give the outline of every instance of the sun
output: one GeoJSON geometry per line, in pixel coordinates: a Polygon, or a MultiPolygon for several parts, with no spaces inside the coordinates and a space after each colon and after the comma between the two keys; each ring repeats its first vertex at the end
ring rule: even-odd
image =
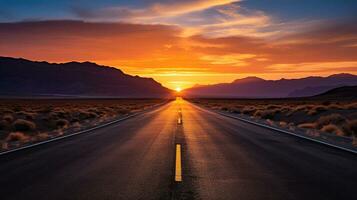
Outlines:
{"type": "Polygon", "coordinates": [[[175,91],[176,89],[176,92],[179,92],[183,90],[179,87],[176,87],[175,91]]]}

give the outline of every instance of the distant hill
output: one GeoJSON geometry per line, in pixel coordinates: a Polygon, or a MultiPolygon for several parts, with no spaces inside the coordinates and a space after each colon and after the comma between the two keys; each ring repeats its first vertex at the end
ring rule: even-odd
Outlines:
{"type": "Polygon", "coordinates": [[[357,85],[357,76],[350,74],[336,74],[326,77],[319,77],[315,76],[297,79],[266,80],[256,77],[249,77],[235,80],[231,83],[225,83],[210,85],[200,85],[184,90],[183,93],[188,97],[219,97],[242,98],[274,98],[297,97],[313,96],[327,91],[334,88],[345,86],[353,86],[357,85]]]}
{"type": "Polygon", "coordinates": [[[158,97],[166,97],[172,92],[151,78],[144,78],[137,76],[127,75],[120,70],[112,67],[102,66],[89,62],[85,62],[81,63],[77,62],[62,63],[58,64],[43,62],[36,62],[23,59],[19,59],[4,57],[0,57],[0,96],[62,96],[85,97],[112,97],[135,98],[158,97]]]}
{"type": "Polygon", "coordinates": [[[318,95],[313,96],[312,98],[325,99],[335,99],[352,100],[356,100],[357,98],[357,86],[346,86],[342,87],[336,88],[333,89],[318,95]]]}

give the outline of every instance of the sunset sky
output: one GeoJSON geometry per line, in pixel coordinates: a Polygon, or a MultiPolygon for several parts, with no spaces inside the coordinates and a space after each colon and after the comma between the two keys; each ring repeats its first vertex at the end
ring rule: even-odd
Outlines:
{"type": "Polygon", "coordinates": [[[114,66],[129,74],[151,77],[172,89],[179,87],[184,88],[199,84],[209,84],[221,82],[230,82],[235,79],[250,76],[257,76],[268,79],[292,78],[316,75],[324,76],[336,73],[350,73],[357,74],[357,1],[351,0],[243,0],[239,1],[223,0],[176,0],[160,1],[148,0],[144,1],[126,0],[119,1],[111,0],[90,1],[84,0],[0,0],[0,55],[52,62],[89,61],[104,65],[114,66]]]}

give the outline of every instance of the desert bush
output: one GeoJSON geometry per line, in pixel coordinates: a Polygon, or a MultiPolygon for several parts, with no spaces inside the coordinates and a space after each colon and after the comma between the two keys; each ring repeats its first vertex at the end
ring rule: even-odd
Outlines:
{"type": "Polygon", "coordinates": [[[298,125],[299,128],[312,129],[316,128],[316,123],[303,123],[298,125]]]}
{"type": "Polygon", "coordinates": [[[325,101],[321,103],[323,104],[321,105],[328,106],[331,104],[331,101],[325,101]]]}
{"type": "Polygon", "coordinates": [[[357,102],[353,102],[355,103],[351,103],[345,106],[345,109],[357,109],[357,102]]]}
{"type": "Polygon", "coordinates": [[[278,112],[280,112],[280,110],[276,109],[272,110],[257,110],[254,114],[255,117],[260,117],[264,119],[273,119],[278,112]]]}
{"type": "Polygon", "coordinates": [[[269,105],[265,108],[269,110],[280,108],[280,106],[274,105],[269,105]]]}
{"type": "Polygon", "coordinates": [[[56,121],[56,126],[60,128],[64,128],[68,127],[69,123],[68,120],[64,119],[60,119],[56,121]]]}
{"type": "Polygon", "coordinates": [[[328,110],[327,109],[325,106],[315,106],[313,107],[308,111],[308,115],[316,115],[321,113],[328,110]]]}
{"type": "Polygon", "coordinates": [[[221,110],[226,111],[230,110],[226,107],[221,107],[221,110]]]}
{"type": "Polygon", "coordinates": [[[13,124],[14,130],[17,131],[32,131],[36,129],[36,124],[33,122],[26,120],[21,119],[17,119],[13,124]]]}
{"type": "Polygon", "coordinates": [[[344,133],[340,128],[333,124],[327,124],[329,125],[324,125],[321,129],[321,131],[335,134],[341,136],[345,135],[344,134],[344,133]]]}
{"type": "Polygon", "coordinates": [[[52,112],[53,108],[52,106],[49,106],[45,107],[38,111],[40,113],[48,113],[52,112]]]}
{"type": "Polygon", "coordinates": [[[246,106],[242,109],[242,113],[245,114],[253,114],[251,113],[255,112],[256,109],[252,107],[248,106],[246,106]]]}
{"type": "Polygon", "coordinates": [[[0,120],[0,130],[9,130],[11,127],[11,125],[8,121],[4,120],[0,120]]]}
{"type": "Polygon", "coordinates": [[[310,105],[300,105],[296,106],[292,111],[294,112],[303,111],[309,111],[307,110],[311,109],[312,106],[310,105]]]}
{"type": "Polygon", "coordinates": [[[3,108],[2,110],[1,108],[1,113],[6,114],[12,114],[15,112],[12,110],[7,108],[3,108]]]}
{"type": "Polygon", "coordinates": [[[353,119],[355,120],[349,120],[346,125],[346,127],[348,130],[350,135],[352,135],[356,137],[357,137],[357,119],[353,119]]]}
{"type": "Polygon", "coordinates": [[[3,120],[5,120],[5,121],[10,123],[11,122],[15,119],[14,118],[11,114],[7,114],[3,116],[3,120]]]}
{"type": "Polygon", "coordinates": [[[287,127],[288,126],[287,122],[283,121],[280,121],[279,124],[279,126],[283,127],[287,127]]]}
{"type": "Polygon", "coordinates": [[[80,111],[78,115],[78,119],[81,121],[81,120],[85,120],[93,118],[96,118],[98,115],[96,113],[84,111],[82,111],[84,110],[80,111]]]}
{"type": "Polygon", "coordinates": [[[16,113],[18,115],[22,118],[29,120],[33,120],[35,118],[35,114],[30,112],[22,111],[20,111],[16,113]]]}
{"type": "Polygon", "coordinates": [[[328,108],[330,110],[339,110],[344,109],[342,106],[336,103],[335,103],[328,105],[327,109],[328,108]]]}
{"type": "Polygon", "coordinates": [[[66,118],[68,115],[68,113],[64,111],[56,111],[55,114],[57,118],[66,118]]]}
{"type": "Polygon", "coordinates": [[[13,132],[9,134],[6,139],[7,142],[11,142],[20,141],[22,142],[28,140],[29,136],[28,136],[21,132],[13,132]]]}
{"type": "Polygon", "coordinates": [[[332,124],[336,125],[340,125],[346,122],[346,118],[339,114],[333,113],[335,114],[333,114],[322,116],[317,120],[317,127],[320,128],[325,125],[332,124]]]}
{"type": "Polygon", "coordinates": [[[130,110],[121,108],[120,108],[116,110],[117,114],[123,115],[126,114],[130,113],[130,110]]]}

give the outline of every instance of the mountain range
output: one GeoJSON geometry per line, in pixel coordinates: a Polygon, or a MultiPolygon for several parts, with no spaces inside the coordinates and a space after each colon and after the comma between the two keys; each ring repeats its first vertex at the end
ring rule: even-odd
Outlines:
{"type": "Polygon", "coordinates": [[[196,86],[183,91],[186,97],[217,97],[240,98],[276,98],[299,97],[313,96],[327,91],[334,88],[345,86],[353,86],[357,85],[357,75],[349,74],[341,73],[343,74],[337,74],[326,77],[313,76],[304,78],[295,79],[266,80],[256,77],[247,77],[242,79],[238,79],[230,83],[224,83],[209,85],[196,85],[196,86]]]}
{"type": "Polygon", "coordinates": [[[0,57],[0,96],[31,96],[90,97],[110,97],[133,98],[166,97],[173,92],[151,78],[145,78],[137,76],[132,76],[124,73],[120,70],[112,67],[102,66],[89,62],[71,62],[58,64],[45,62],[36,62],[23,59],[4,57],[0,57]]]}
{"type": "MultiPolygon", "coordinates": [[[[34,96],[57,97],[108,97],[133,98],[168,97],[173,94],[172,90],[164,87],[153,79],[136,76],[132,76],[124,73],[119,69],[112,67],[104,66],[89,62],[77,62],[59,63],[37,62],[18,58],[0,57],[0,96],[34,96]]],[[[181,92],[186,97],[218,97],[241,98],[276,98],[297,97],[312,96],[323,93],[332,89],[345,86],[357,86],[357,76],[352,74],[337,74],[326,77],[320,77],[314,76],[297,79],[266,80],[256,77],[248,77],[236,80],[230,83],[224,83],[209,85],[197,85],[181,92]]]]}

